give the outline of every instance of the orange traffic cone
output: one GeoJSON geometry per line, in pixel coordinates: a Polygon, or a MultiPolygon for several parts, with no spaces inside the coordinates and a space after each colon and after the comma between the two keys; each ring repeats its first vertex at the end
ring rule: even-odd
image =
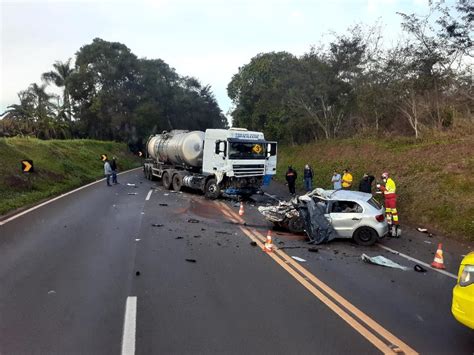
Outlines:
{"type": "Polygon", "coordinates": [[[244,214],[244,207],[243,202],[240,203],[239,216],[243,216],[244,214]]]}
{"type": "Polygon", "coordinates": [[[434,268],[441,269],[445,269],[443,257],[442,244],[443,243],[439,243],[438,248],[435,255],[434,260],[431,265],[434,268]]]}
{"type": "Polygon", "coordinates": [[[264,245],[263,251],[269,253],[273,251],[274,247],[273,243],[272,242],[271,230],[268,230],[268,231],[265,244],[264,245]]]}

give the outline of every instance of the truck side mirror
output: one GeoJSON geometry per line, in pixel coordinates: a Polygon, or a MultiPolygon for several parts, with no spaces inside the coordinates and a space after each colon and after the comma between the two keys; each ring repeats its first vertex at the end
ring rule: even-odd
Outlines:
{"type": "Polygon", "coordinates": [[[225,157],[226,147],[226,142],[224,141],[216,141],[215,151],[215,155],[216,154],[224,158],[225,157]]]}
{"type": "Polygon", "coordinates": [[[225,152],[226,146],[224,141],[220,141],[219,144],[219,153],[223,153],[224,154],[225,152]]]}

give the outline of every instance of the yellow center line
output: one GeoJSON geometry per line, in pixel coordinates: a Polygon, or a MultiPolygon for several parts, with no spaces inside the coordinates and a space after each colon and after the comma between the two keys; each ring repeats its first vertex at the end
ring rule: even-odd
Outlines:
{"type": "MultiPolygon", "coordinates": [[[[268,255],[314,295],[319,299],[351,326],[381,351],[386,354],[398,353],[402,352],[406,354],[417,354],[417,352],[353,305],[343,297],[336,292],[281,250],[276,250],[275,253],[268,253],[268,255]],[[388,344],[383,343],[371,330],[390,343],[388,344]],[[347,312],[351,313],[370,328],[368,329],[347,312]],[[317,289],[316,286],[327,294],[327,296],[317,289]],[[328,298],[331,297],[335,302],[328,298]],[[336,301],[341,307],[337,306],[336,301]]],[[[245,235],[258,244],[263,250],[265,238],[261,233],[255,230],[251,230],[244,226],[239,226],[245,235]]],[[[226,215],[230,215],[242,225],[245,221],[221,201],[217,203],[222,207],[222,212],[226,215]]]]}

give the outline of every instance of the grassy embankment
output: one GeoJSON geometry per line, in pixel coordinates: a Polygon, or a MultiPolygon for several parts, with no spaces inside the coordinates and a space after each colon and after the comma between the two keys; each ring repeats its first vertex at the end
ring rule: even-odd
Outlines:
{"type": "Polygon", "coordinates": [[[99,159],[101,154],[106,154],[110,157],[116,156],[119,168],[121,171],[140,166],[141,162],[139,158],[134,156],[127,151],[127,146],[122,143],[97,141],[93,140],[51,140],[47,141],[31,138],[0,138],[0,216],[17,208],[31,205],[46,198],[60,194],[103,177],[103,162],[99,159]],[[35,172],[29,174],[21,172],[21,163],[23,159],[33,160],[35,172]]]}
{"type": "Polygon", "coordinates": [[[474,241],[474,134],[469,134],[461,137],[445,136],[416,141],[408,138],[378,139],[355,139],[324,141],[298,147],[279,147],[279,162],[277,179],[283,181],[288,164],[297,168],[299,188],[303,185],[302,179],[304,163],[309,163],[315,171],[314,187],[332,188],[331,179],[334,168],[341,172],[346,167],[351,168],[354,178],[353,190],[358,188],[358,184],[364,172],[369,172],[378,179],[383,171],[389,171],[397,184],[398,206],[401,224],[407,223],[414,226],[423,226],[459,239],[474,241]]]}

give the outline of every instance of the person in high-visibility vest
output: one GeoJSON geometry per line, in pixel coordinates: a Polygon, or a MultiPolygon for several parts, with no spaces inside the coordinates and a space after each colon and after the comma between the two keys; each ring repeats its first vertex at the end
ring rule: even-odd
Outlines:
{"type": "Polygon", "coordinates": [[[377,184],[377,188],[383,192],[385,201],[385,208],[387,221],[389,225],[389,233],[391,233],[392,237],[397,237],[399,236],[398,232],[399,224],[398,212],[396,206],[396,197],[397,199],[396,190],[396,185],[393,179],[389,177],[389,173],[385,171],[382,175],[382,179],[385,184],[377,184]]]}

